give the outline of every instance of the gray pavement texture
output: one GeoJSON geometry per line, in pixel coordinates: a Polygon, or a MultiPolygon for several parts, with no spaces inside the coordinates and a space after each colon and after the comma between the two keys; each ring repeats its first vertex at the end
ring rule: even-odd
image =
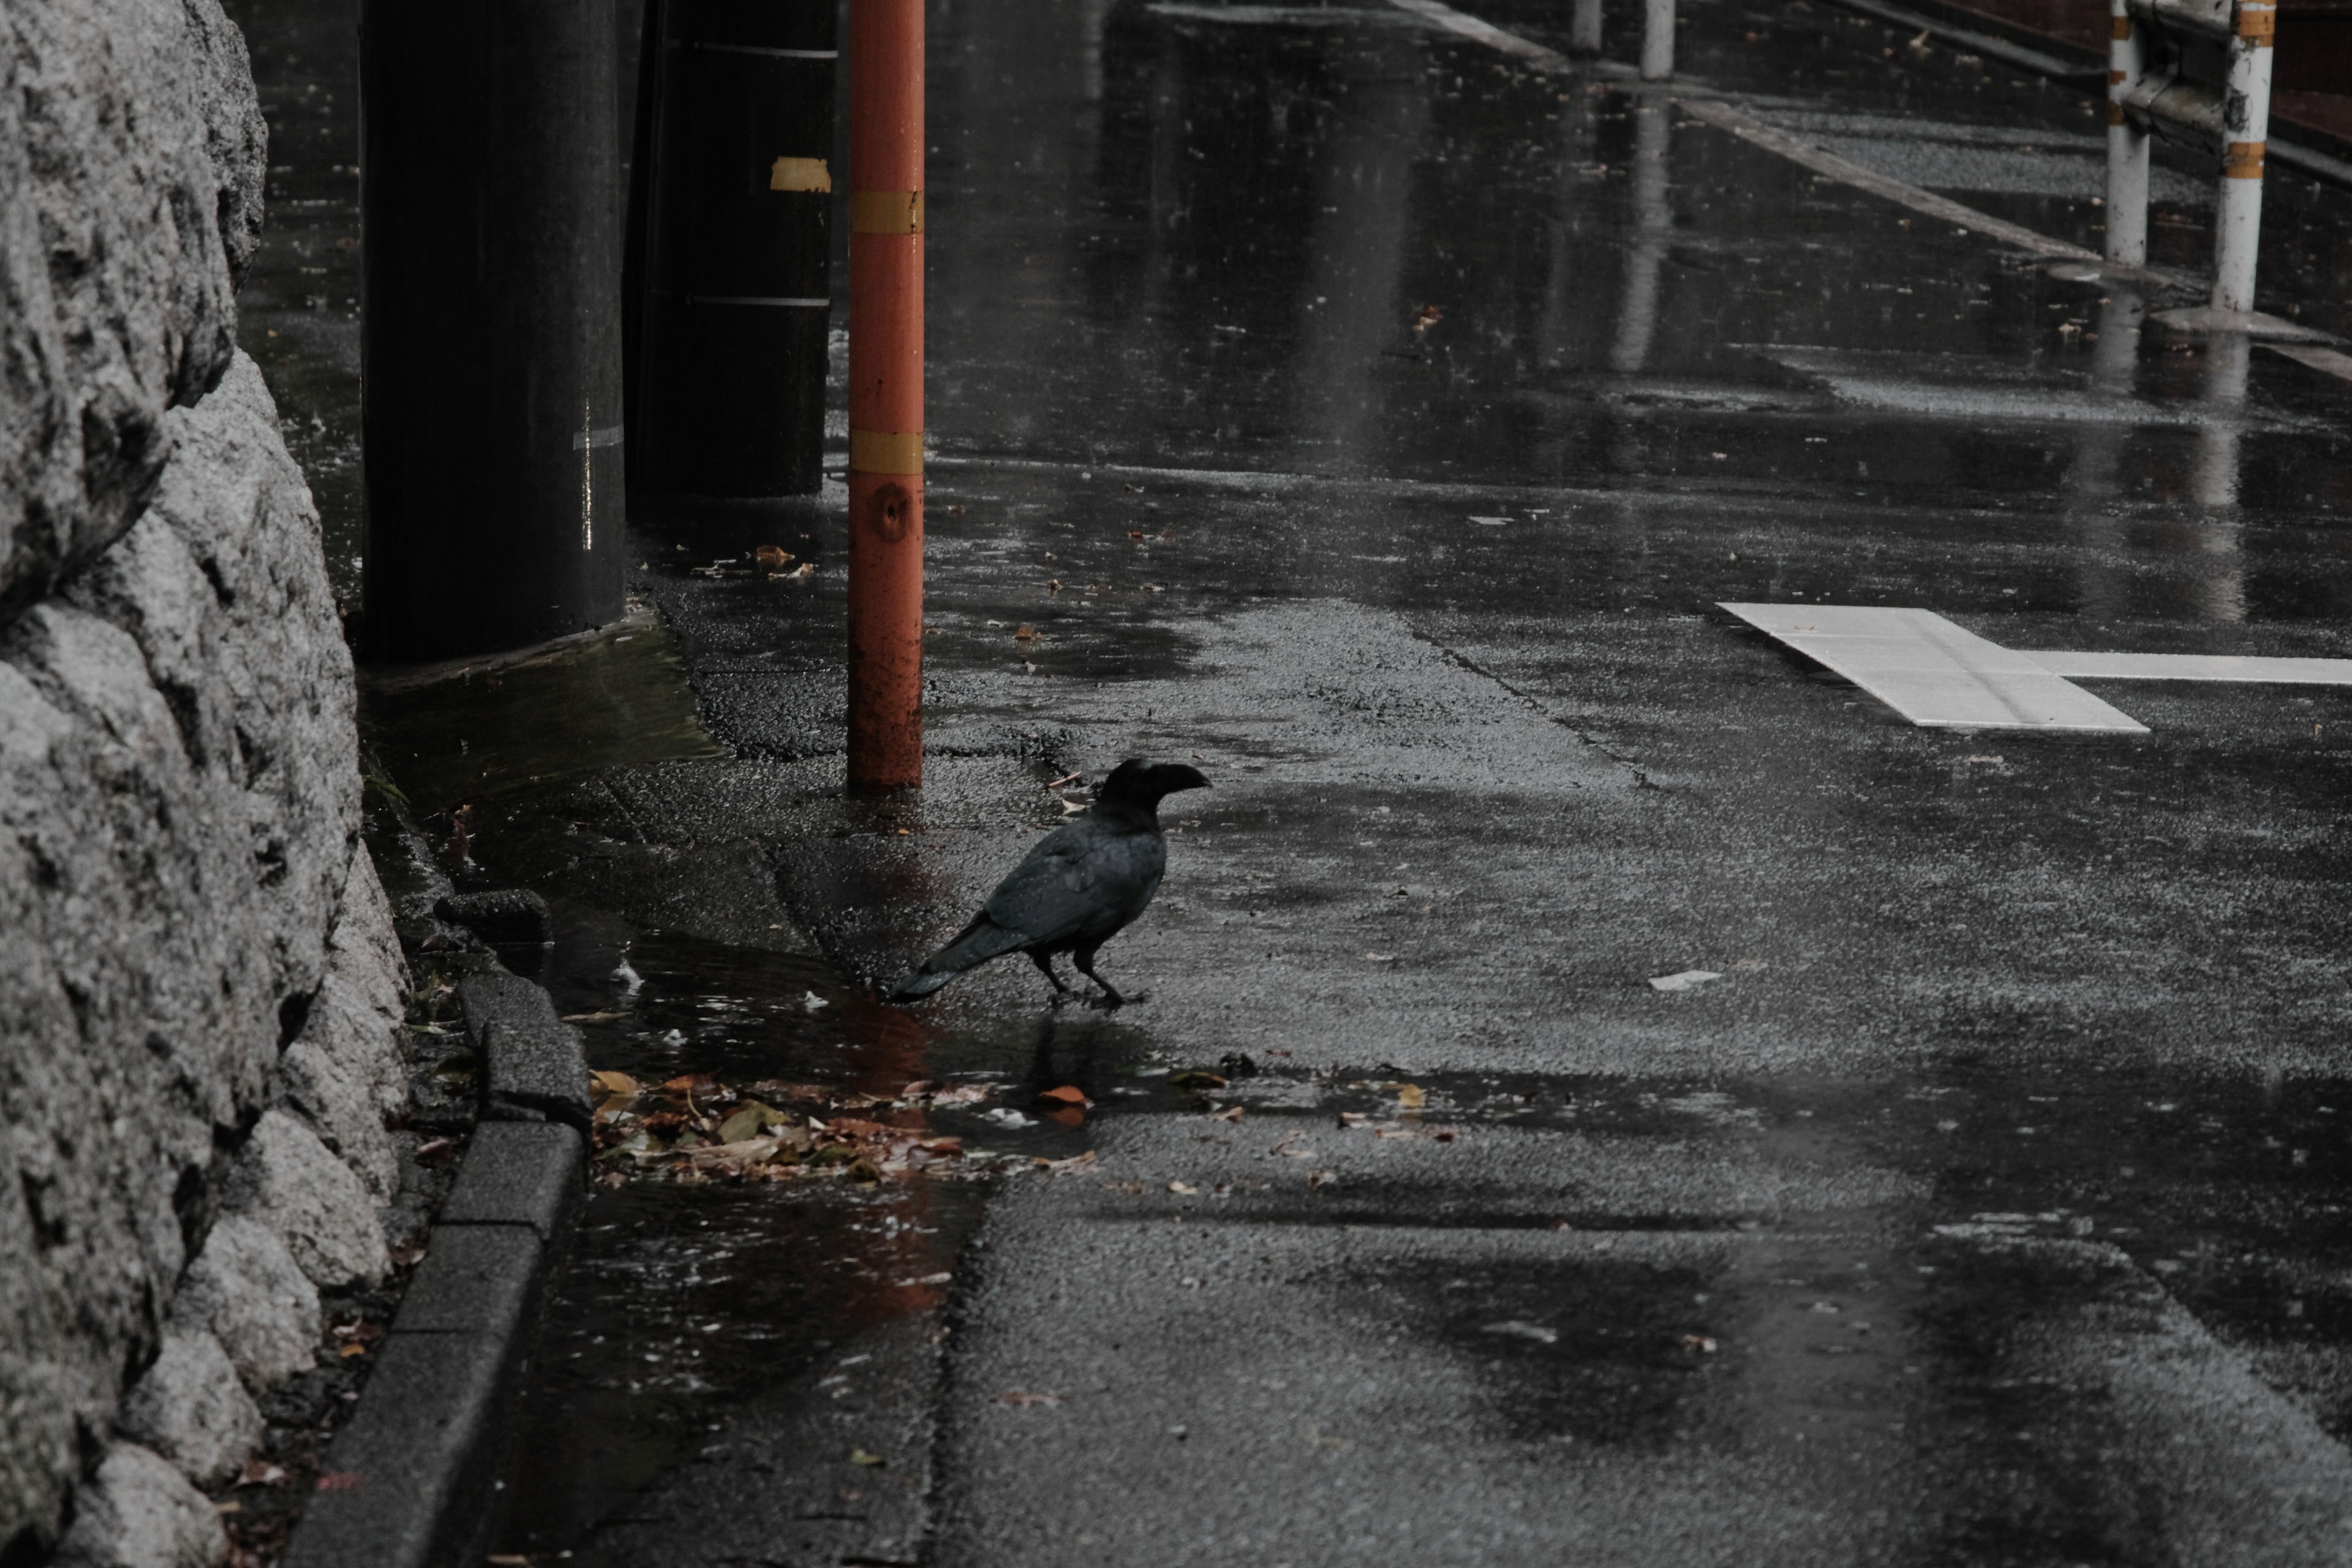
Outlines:
{"type": "MultiPolygon", "coordinates": [[[[2322,1563],[2352,1559],[2352,1230],[2347,1227],[2345,699],[2284,688],[2088,684],[2150,727],[2138,737],[1927,732],[1713,608],[1720,601],[1920,605],[2007,647],[2342,657],[2352,570],[2340,539],[2352,387],[2285,356],[2153,323],[2196,289],[2053,273],[2049,257],[2099,245],[2095,104],[2074,89],[1820,4],[1689,0],[1685,91],[2061,245],[2036,254],[1808,169],[1594,66],[1541,69],[1393,11],[973,1],[931,14],[929,778],[919,797],[843,799],[839,493],[763,514],[639,520],[641,621],[542,666],[375,703],[377,747],[423,815],[467,807],[474,884],[541,890],[557,934],[541,973],[600,1068],[809,1079],[880,1092],[958,1074],[994,1087],[988,1107],[929,1113],[970,1147],[1093,1163],[969,1184],[600,1186],[556,1301],[505,1483],[498,1550],[582,1563],[2322,1563]],[[1157,905],[1100,958],[1135,1006],[1056,1009],[1025,965],[997,963],[908,1011],[870,990],[937,944],[1064,808],[1047,782],[1131,754],[1194,763],[1215,788],[1171,801],[1169,872],[1157,905]],[[1036,1115],[1034,1091],[1071,1083],[1096,1103],[1076,1127],[1036,1115]],[[761,544],[819,563],[812,581],[752,569],[761,544]]],[[[2343,193],[2273,173],[2263,308],[2326,332],[2352,330],[2352,209],[2343,193]]],[[[2186,279],[2202,270],[2208,193],[2167,153],[2153,260],[2186,279]]],[[[1562,47],[1564,10],[1500,0],[1480,16],[1562,47]]]]}

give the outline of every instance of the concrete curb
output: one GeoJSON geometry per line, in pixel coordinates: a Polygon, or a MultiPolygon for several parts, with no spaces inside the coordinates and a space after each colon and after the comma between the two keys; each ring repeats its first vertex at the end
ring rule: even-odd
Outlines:
{"type": "Polygon", "coordinates": [[[459,988],[467,1034],[476,1045],[482,1117],[352,1416],[334,1439],[317,1488],[292,1536],[280,1568],[440,1568],[478,1562],[492,1500],[492,1470],[547,1285],[586,1192],[586,1067],[578,1032],[561,1023],[544,989],[509,974],[468,978],[459,988]]]}

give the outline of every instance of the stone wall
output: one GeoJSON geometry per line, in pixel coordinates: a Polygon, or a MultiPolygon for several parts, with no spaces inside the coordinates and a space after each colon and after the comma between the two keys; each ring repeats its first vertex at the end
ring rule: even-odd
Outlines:
{"type": "Polygon", "coordinates": [[[352,674],[325,575],[317,516],[257,368],[235,350],[235,280],[258,234],[266,144],[242,38],[212,0],[0,0],[0,1562],[171,1563],[215,1561],[225,1543],[211,1505],[195,1489],[232,1475],[261,1435],[254,1395],[311,1363],[320,1335],[318,1291],[381,1279],[388,1265],[380,1212],[398,1180],[387,1124],[406,1103],[398,1034],[405,980],[381,888],[361,846],[352,674]]]}

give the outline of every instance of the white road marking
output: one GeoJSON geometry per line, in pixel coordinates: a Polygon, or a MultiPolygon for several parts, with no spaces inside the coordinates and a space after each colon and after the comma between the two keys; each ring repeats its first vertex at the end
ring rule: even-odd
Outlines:
{"type": "Polygon", "coordinates": [[[2053,674],[2070,679],[2111,679],[2322,685],[2352,685],[2352,659],[2316,658],[2032,650],[2024,655],[2053,674]]]}
{"type": "Polygon", "coordinates": [[[1562,70],[1571,68],[1569,58],[1434,0],[1389,0],[1391,5],[1419,16],[1441,26],[1547,70],[1562,70]]]}
{"type": "Polygon", "coordinates": [[[1848,679],[1921,727],[2146,733],[2147,727],[2023,655],[1974,635],[1930,611],[1911,608],[1725,603],[1721,607],[1848,679]]]}
{"type": "MultiPolygon", "coordinates": [[[[2098,254],[2077,245],[2047,237],[1911,184],[1878,174],[1775,129],[1726,102],[1675,93],[1674,102],[1686,113],[1842,183],[2047,258],[2099,263],[2098,254]]],[[[1566,56],[1433,0],[1388,0],[1391,4],[1545,70],[1568,70],[1575,65],[1566,56]]],[[[1584,61],[1585,74],[1633,74],[1614,61],[1584,61]]]]}
{"type": "Polygon", "coordinates": [[[2267,342],[2263,347],[2321,372],[2352,382],[2352,356],[2330,348],[2267,342]]]}
{"type": "Polygon", "coordinates": [[[1826,176],[1976,233],[1981,233],[2041,256],[2096,263],[2099,255],[2080,246],[2050,237],[1911,184],[1878,174],[1774,128],[1727,103],[1677,97],[1676,105],[1686,113],[1826,176]]]}

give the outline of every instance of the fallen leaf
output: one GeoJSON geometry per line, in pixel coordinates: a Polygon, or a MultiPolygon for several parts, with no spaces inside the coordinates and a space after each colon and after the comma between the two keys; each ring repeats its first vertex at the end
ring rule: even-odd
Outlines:
{"type": "Polygon", "coordinates": [[[1711,1353],[1718,1349],[1717,1342],[1711,1337],[1696,1334],[1687,1334],[1682,1335],[1682,1344],[1686,1348],[1696,1350],[1705,1353],[1711,1353]]]}
{"type": "Polygon", "coordinates": [[[1087,1108],[1091,1108],[1094,1104],[1082,1090],[1073,1086],[1063,1086],[1040,1091],[1035,1098],[1039,1102],[1087,1108]]]}
{"type": "Polygon", "coordinates": [[[1011,1391],[995,1395],[995,1402],[1013,1406],[1056,1405],[1064,1404],[1064,1396],[1048,1393],[1011,1391]]]}
{"type": "Polygon", "coordinates": [[[1308,1172],[1307,1184],[1310,1191],[1318,1191],[1337,1184],[1337,1173],[1333,1171],[1324,1169],[1308,1172]]]}
{"type": "Polygon", "coordinates": [[[591,1082],[595,1088],[608,1094],[634,1096],[642,1090],[639,1082],[628,1074],[617,1071],[594,1071],[590,1074],[591,1082]]]}
{"type": "Polygon", "coordinates": [[[884,1456],[858,1447],[852,1447],[848,1457],[848,1462],[854,1465],[869,1468],[882,1468],[887,1466],[887,1460],[884,1456]]]}
{"type": "Polygon", "coordinates": [[[753,553],[757,565],[771,570],[781,570],[794,559],[791,553],[775,545],[760,545],[753,553]]]}
{"type": "Polygon", "coordinates": [[[817,569],[814,561],[803,563],[793,571],[783,574],[789,579],[807,580],[813,578],[817,569]]]}
{"type": "Polygon", "coordinates": [[[1171,1181],[1168,1184],[1168,1190],[1172,1193],[1187,1195],[1198,1195],[1200,1191],[1198,1187],[1181,1181],[1171,1181]]]}
{"type": "Polygon", "coordinates": [[[1062,1160],[1046,1162],[1045,1167],[1049,1173],[1057,1175],[1082,1173],[1094,1168],[1097,1162],[1097,1151],[1088,1150],[1077,1155],[1062,1160]]]}
{"type": "Polygon", "coordinates": [[[1199,1070],[1188,1070],[1170,1076],[1169,1082],[1174,1087],[1197,1089],[1222,1089],[1227,1086],[1227,1079],[1216,1074],[1199,1070]]]}
{"type": "Polygon", "coordinates": [[[253,1458],[243,1467],[235,1484],[240,1488],[252,1485],[282,1486],[289,1479],[289,1472],[282,1467],[263,1458],[253,1458]]]}
{"type": "Polygon", "coordinates": [[[346,1343],[340,1348],[338,1354],[345,1358],[363,1356],[368,1353],[367,1347],[360,1343],[346,1343]]]}
{"type": "Polygon", "coordinates": [[[719,1088],[718,1079],[711,1074],[688,1074],[665,1081],[659,1087],[663,1092],[677,1095],[690,1095],[707,1093],[719,1088]]]}
{"type": "Polygon", "coordinates": [[[1415,319],[1413,328],[1415,332],[1424,332],[1443,319],[1444,312],[1441,307],[1432,304],[1422,307],[1415,319]]]}
{"type": "Polygon", "coordinates": [[[1022,623],[1013,633],[1015,640],[1026,641],[1040,640],[1043,636],[1029,623],[1022,623]]]}
{"type": "Polygon", "coordinates": [[[1720,973],[1699,970],[1687,970],[1671,974],[1649,978],[1648,984],[1654,990],[1663,993],[1675,993],[1691,990],[1724,977],[1720,973]]]}
{"type": "Polygon", "coordinates": [[[722,1145],[731,1145],[752,1138],[761,1131],[766,1121],[777,1117],[778,1113],[755,1101],[736,1110],[719,1123],[718,1136],[722,1145]]]}
{"type": "Polygon", "coordinates": [[[626,1014],[616,1011],[600,1011],[562,1016],[562,1021],[573,1023],[593,1023],[612,1021],[626,1017],[626,1014]]]}
{"type": "Polygon", "coordinates": [[[1244,1104],[1236,1103],[1210,1113],[1210,1119],[1229,1122],[1240,1122],[1244,1118],[1246,1108],[1244,1104]]]}
{"type": "Polygon", "coordinates": [[[1426,1105],[1426,1091],[1420,1086],[1408,1084],[1398,1089],[1397,1100],[1401,1107],[1407,1109],[1421,1109],[1426,1105]]]}

